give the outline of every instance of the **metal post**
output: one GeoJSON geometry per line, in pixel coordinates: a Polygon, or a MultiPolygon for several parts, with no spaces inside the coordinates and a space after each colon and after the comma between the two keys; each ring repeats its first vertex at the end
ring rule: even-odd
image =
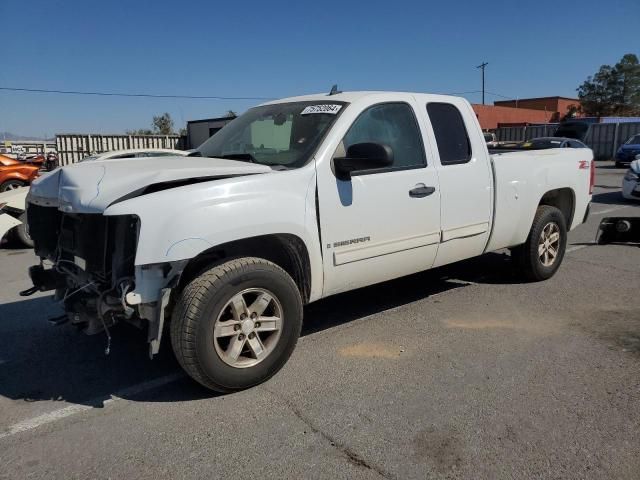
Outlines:
{"type": "Polygon", "coordinates": [[[614,137],[613,142],[612,155],[611,159],[615,160],[615,156],[617,151],[617,145],[619,137],[619,133],[620,123],[615,123],[614,137]]]}
{"type": "Polygon", "coordinates": [[[483,62],[482,64],[476,67],[476,68],[480,68],[482,71],[482,103],[484,106],[485,102],[485,68],[488,64],[487,62],[483,62]]]}

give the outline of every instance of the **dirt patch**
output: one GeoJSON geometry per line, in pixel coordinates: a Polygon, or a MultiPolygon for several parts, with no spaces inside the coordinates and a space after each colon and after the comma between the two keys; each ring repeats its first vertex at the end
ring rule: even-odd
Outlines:
{"type": "Polygon", "coordinates": [[[461,320],[450,319],[445,321],[445,326],[449,328],[471,329],[475,330],[488,329],[517,329],[522,328],[521,326],[505,321],[494,319],[461,320]]]}
{"type": "Polygon", "coordinates": [[[508,330],[520,332],[532,333],[536,335],[546,335],[554,333],[558,329],[559,321],[547,318],[540,318],[517,314],[508,319],[504,319],[493,317],[487,317],[479,316],[471,318],[461,319],[445,319],[443,322],[445,327],[466,330],[508,330]]]}

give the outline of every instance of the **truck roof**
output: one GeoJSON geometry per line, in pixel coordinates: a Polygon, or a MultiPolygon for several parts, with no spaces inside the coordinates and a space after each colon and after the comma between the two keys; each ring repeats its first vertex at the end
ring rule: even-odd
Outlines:
{"type": "Polygon", "coordinates": [[[399,100],[405,98],[409,95],[428,101],[451,101],[454,99],[459,100],[462,98],[457,96],[434,94],[430,94],[411,92],[383,91],[354,91],[350,92],[343,92],[332,95],[325,93],[320,93],[301,96],[291,97],[275,100],[263,103],[263,105],[303,101],[320,101],[325,102],[333,100],[352,103],[368,96],[381,96],[388,97],[389,100],[399,100]]]}

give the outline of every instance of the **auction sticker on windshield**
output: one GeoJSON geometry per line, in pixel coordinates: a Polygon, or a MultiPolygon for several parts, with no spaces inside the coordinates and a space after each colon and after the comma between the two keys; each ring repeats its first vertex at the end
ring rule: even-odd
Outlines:
{"type": "Polygon", "coordinates": [[[317,105],[307,106],[301,113],[301,115],[314,114],[330,114],[335,115],[339,112],[343,105],[333,104],[323,104],[321,105],[317,105]]]}

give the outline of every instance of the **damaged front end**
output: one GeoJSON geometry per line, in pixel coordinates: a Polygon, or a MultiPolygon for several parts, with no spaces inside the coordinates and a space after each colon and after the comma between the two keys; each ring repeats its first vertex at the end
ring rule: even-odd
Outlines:
{"type": "Polygon", "coordinates": [[[162,326],[172,284],[177,282],[182,265],[169,264],[147,265],[140,267],[134,266],[140,223],[135,215],[105,216],[99,214],[62,212],[55,207],[29,204],[27,211],[30,234],[34,241],[36,254],[42,259],[48,261],[32,267],[29,272],[35,287],[22,293],[27,295],[36,291],[55,291],[55,299],[63,305],[66,315],[56,323],[70,322],[89,335],[105,332],[110,340],[109,328],[122,320],[141,328],[148,326],[151,355],[157,353],[161,336],[162,326]],[[141,282],[144,288],[136,290],[136,282],[141,282]]]}
{"type": "MultiPolygon", "coordinates": [[[[89,335],[105,331],[109,339],[109,328],[119,322],[127,322],[147,330],[151,356],[158,352],[165,318],[171,311],[170,296],[189,260],[212,244],[193,231],[199,228],[198,222],[182,222],[184,207],[196,201],[188,189],[197,185],[200,193],[194,196],[199,198],[220,179],[271,172],[271,167],[223,159],[180,157],[159,157],[143,159],[83,162],[59,168],[40,177],[32,184],[27,197],[27,223],[36,254],[41,258],[40,264],[30,268],[34,287],[22,293],[26,295],[39,291],[55,291],[55,297],[64,307],[66,314],[59,322],[73,322],[89,335]]],[[[216,198],[217,192],[207,192],[211,198],[216,198]]]]}

